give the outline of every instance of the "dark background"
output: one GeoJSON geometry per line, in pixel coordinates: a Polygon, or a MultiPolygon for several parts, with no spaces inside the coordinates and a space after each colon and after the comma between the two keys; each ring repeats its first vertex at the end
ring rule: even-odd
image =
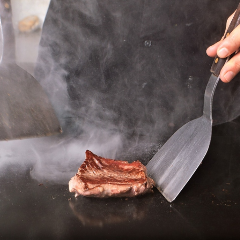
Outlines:
{"type": "MultiPolygon", "coordinates": [[[[61,122],[65,132],[74,132],[78,136],[88,135],[95,128],[102,129],[108,133],[115,133],[121,136],[121,147],[117,146],[117,156],[126,158],[121,153],[140,145],[146,149],[139,154],[156,149],[159,142],[164,143],[177,129],[190,120],[202,116],[203,96],[206,85],[209,78],[212,61],[205,53],[207,47],[221,39],[225,29],[226,20],[238,5],[238,1],[216,1],[212,0],[196,1],[169,1],[165,0],[153,1],[138,0],[126,1],[67,1],[52,0],[43,29],[35,75],[47,91],[61,122]]],[[[229,84],[219,83],[214,98],[213,111],[214,125],[235,119],[240,114],[239,103],[239,76],[229,84]]]]}
{"type": "Polygon", "coordinates": [[[229,84],[219,83],[214,98],[214,124],[225,123],[213,127],[212,141],[208,152],[200,167],[175,201],[170,205],[157,190],[152,194],[130,199],[93,199],[80,197],[76,199],[68,191],[68,181],[79,165],[88,142],[101,146],[94,152],[105,157],[111,157],[112,153],[108,146],[118,139],[111,147],[115,149],[113,157],[130,161],[138,159],[146,164],[157,150],[180,126],[202,114],[203,98],[205,87],[209,78],[212,60],[205,53],[207,47],[220,39],[224,32],[226,20],[238,5],[238,1],[213,0],[193,1],[188,0],[178,1],[161,0],[157,1],[132,0],[126,1],[68,1],[52,0],[44,25],[35,76],[46,90],[63,127],[64,132],[61,136],[30,141],[18,141],[1,146],[0,197],[0,238],[5,239],[172,239],[240,239],[239,223],[240,185],[239,170],[240,119],[235,119],[239,114],[239,75],[229,84]],[[73,141],[76,148],[68,148],[73,141]],[[75,158],[77,150],[81,157],[75,158]]]}

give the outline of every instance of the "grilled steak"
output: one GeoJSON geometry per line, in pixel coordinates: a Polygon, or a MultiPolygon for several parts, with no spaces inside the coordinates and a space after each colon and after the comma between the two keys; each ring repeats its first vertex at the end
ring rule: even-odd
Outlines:
{"type": "Polygon", "coordinates": [[[78,170],[77,174],[70,180],[69,185],[69,192],[75,192],[76,197],[80,195],[92,197],[132,197],[152,191],[152,188],[154,184],[154,181],[146,175],[146,170],[145,166],[138,161],[132,163],[128,163],[127,161],[119,161],[104,158],[97,156],[87,149],[86,154],[86,158],[85,160],[78,170]]]}

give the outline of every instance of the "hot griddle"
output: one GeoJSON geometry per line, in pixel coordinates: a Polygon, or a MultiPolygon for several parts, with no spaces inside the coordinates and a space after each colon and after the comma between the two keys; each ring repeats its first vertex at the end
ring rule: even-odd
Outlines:
{"type": "Polygon", "coordinates": [[[239,223],[240,219],[239,213],[240,209],[240,180],[239,176],[240,168],[240,154],[239,150],[240,138],[240,119],[213,128],[213,137],[209,152],[196,173],[179,196],[172,204],[168,203],[160,193],[156,190],[151,194],[136,198],[104,199],[97,199],[80,197],[77,199],[68,192],[68,185],[52,184],[48,182],[39,182],[30,178],[30,168],[20,174],[16,174],[16,169],[9,168],[0,178],[0,238],[5,239],[112,239],[213,239],[238,239],[240,235],[239,223]]]}
{"type": "MultiPolygon", "coordinates": [[[[202,112],[202,94],[205,88],[205,81],[208,75],[212,60],[205,55],[206,47],[218,40],[225,28],[225,20],[235,9],[239,1],[212,0],[200,1],[175,1],[160,1],[164,11],[159,19],[160,25],[155,25],[149,13],[155,1],[139,1],[139,5],[131,1],[121,3],[135,5],[134,17],[140,19],[141,7],[145,7],[142,29],[133,28],[133,33],[141,30],[142,38],[135,38],[131,35],[123,41],[121,49],[117,48],[119,56],[102,72],[98,64],[103,56],[96,51],[89,55],[89,59],[84,64],[75,56],[84,44],[80,41],[82,32],[75,36],[75,44],[69,44],[68,40],[72,33],[68,28],[69,24],[74,24],[93,33],[106,37],[108,32],[114,32],[114,28],[110,25],[109,12],[103,12],[107,29],[99,31],[98,23],[89,17],[92,13],[84,10],[86,14],[75,11],[69,12],[69,8],[77,9],[82,1],[61,1],[52,0],[43,30],[36,73],[36,77],[47,91],[62,124],[64,134],[55,140],[43,139],[41,146],[37,147],[37,142],[24,144],[17,142],[6,149],[1,144],[0,161],[9,160],[7,164],[1,165],[0,178],[0,239],[179,239],[239,239],[240,235],[240,160],[240,119],[230,120],[238,115],[232,113],[229,99],[235,107],[239,105],[235,102],[238,96],[239,77],[229,85],[220,83],[216,93],[217,102],[220,109],[215,108],[215,124],[231,120],[232,121],[214,126],[212,140],[208,153],[197,171],[178,197],[173,203],[169,204],[157,190],[150,194],[135,198],[122,198],[96,199],[80,197],[77,199],[68,191],[67,178],[61,183],[51,180],[51,170],[58,167],[48,156],[48,150],[51,157],[55,147],[60,146],[54,158],[64,158],[66,172],[62,173],[71,177],[77,170],[83,158],[67,164],[72,154],[66,146],[71,139],[79,140],[81,136],[86,136],[84,129],[86,122],[96,125],[94,129],[104,129],[107,125],[97,120],[102,119],[108,122],[120,123],[127,126],[124,151],[115,153],[116,158],[131,161],[138,159],[146,164],[160,145],[179,127],[202,112]],[[63,105],[66,91],[62,96],[56,75],[51,75],[52,63],[48,58],[52,54],[55,64],[61,64],[62,57],[72,63],[63,66],[64,70],[61,74],[66,77],[66,84],[70,105],[63,105]],[[134,70],[139,73],[124,79],[134,91],[126,92],[127,88],[117,79],[120,71],[123,77],[132,72],[131,58],[137,50],[140,54],[139,58],[144,65],[134,70]],[[170,102],[157,101],[154,85],[158,91],[165,90],[176,103],[186,97],[187,108],[180,108],[175,117],[170,114],[178,108],[170,102]],[[156,128],[152,129],[156,124],[148,115],[129,107],[131,102],[135,106],[147,107],[148,113],[154,113],[153,106],[160,106],[164,122],[156,128]],[[97,97],[98,107],[104,103],[97,113],[93,111],[87,112],[93,115],[97,121],[92,121],[88,115],[81,115],[82,105],[89,96],[97,97]],[[41,180],[33,174],[37,160],[31,157],[42,159],[37,162],[49,167],[49,179],[41,180]],[[171,85],[160,87],[172,75],[179,81],[176,85],[183,86],[180,96],[173,95],[176,91],[171,91],[171,85]],[[142,131],[143,127],[147,128],[149,135],[159,130],[158,136],[151,137],[148,143],[142,131]],[[98,113],[105,113],[107,109],[115,112],[116,118],[110,119],[98,113]],[[54,37],[59,34],[63,41],[61,45],[53,44],[54,37]],[[20,152],[22,154],[17,162],[10,159],[20,152]],[[137,125],[135,119],[145,120],[143,126],[137,125]],[[154,70],[157,65],[161,78],[154,74],[154,70]],[[27,146],[30,150],[25,153],[19,151],[27,146]],[[57,17],[60,12],[65,13],[60,21],[57,17]],[[140,89],[144,89],[141,95],[133,95],[140,89]],[[56,26],[55,31],[49,31],[49,26],[56,26]],[[64,48],[65,44],[69,47],[66,55],[64,48]],[[123,91],[117,91],[116,86],[121,86],[123,91]],[[128,52],[133,46],[137,46],[133,52],[128,52]],[[35,155],[30,151],[33,147],[36,151],[35,155]],[[136,99],[145,105],[134,102],[136,99]],[[81,18],[80,26],[76,21],[81,18]],[[82,81],[78,79],[86,79],[86,84],[82,81]],[[166,29],[165,24],[172,27],[166,29]],[[170,50],[174,47],[174,54],[170,50]],[[78,69],[79,64],[83,69],[78,69]],[[109,78],[101,78],[102,75],[109,78]],[[154,91],[154,96],[150,95],[154,91]]],[[[115,3],[101,0],[98,5],[105,11],[104,4],[115,11],[119,9],[115,3]]],[[[70,149],[84,156],[83,148],[79,146],[79,150],[70,149]]],[[[91,141],[96,141],[98,135],[94,135],[91,141]]],[[[102,157],[111,157],[108,151],[102,157]]],[[[119,130],[111,127],[113,133],[119,130]]],[[[159,12],[153,12],[155,16],[159,12]]],[[[86,7],[83,3],[82,8],[86,7]]]]}

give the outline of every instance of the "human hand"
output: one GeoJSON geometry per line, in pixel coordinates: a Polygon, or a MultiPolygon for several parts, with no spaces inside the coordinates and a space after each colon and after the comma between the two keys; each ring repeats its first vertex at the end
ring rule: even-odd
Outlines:
{"type": "MultiPolygon", "coordinates": [[[[239,49],[240,45],[240,25],[234,29],[229,36],[228,36],[223,40],[221,40],[218,42],[209,47],[206,52],[208,56],[213,57],[217,55],[221,58],[226,58],[239,49]]],[[[240,73],[240,52],[234,56],[225,64],[220,73],[220,79],[224,82],[229,82],[236,76],[239,71],[240,73]]],[[[226,28],[227,29],[232,19],[234,14],[232,14],[228,19],[227,21],[226,28]]]]}

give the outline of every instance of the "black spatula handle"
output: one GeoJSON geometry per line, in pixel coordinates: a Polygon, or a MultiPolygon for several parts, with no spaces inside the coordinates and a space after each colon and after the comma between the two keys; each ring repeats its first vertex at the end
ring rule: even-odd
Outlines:
{"type": "MultiPolygon", "coordinates": [[[[236,53],[233,53],[233,54],[226,58],[221,58],[217,56],[215,58],[211,68],[211,72],[216,76],[219,76],[220,74],[220,72],[226,62],[232,58],[236,53]]],[[[224,40],[240,23],[240,2],[239,4],[234,15],[232,20],[223,38],[224,40]]]]}

